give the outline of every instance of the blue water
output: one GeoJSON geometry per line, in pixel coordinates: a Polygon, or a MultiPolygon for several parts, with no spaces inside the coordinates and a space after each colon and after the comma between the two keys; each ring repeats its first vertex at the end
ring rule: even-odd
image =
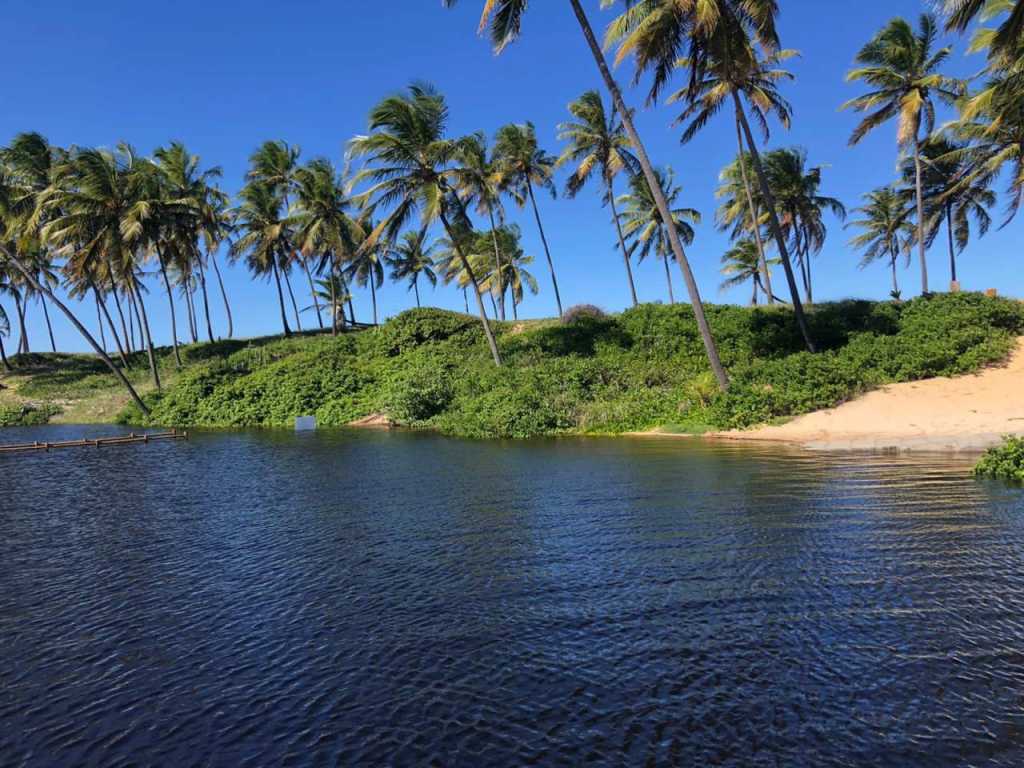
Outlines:
{"type": "MultiPolygon", "coordinates": [[[[817,454],[716,446],[682,440],[572,439],[510,443],[457,441],[421,434],[241,432],[194,435],[188,442],[0,457],[0,766],[658,765],[815,766],[1020,766],[1024,760],[1024,492],[969,477],[970,459],[817,454]]],[[[36,430],[0,430],[0,443],[114,434],[117,428],[53,427],[36,430]]]]}

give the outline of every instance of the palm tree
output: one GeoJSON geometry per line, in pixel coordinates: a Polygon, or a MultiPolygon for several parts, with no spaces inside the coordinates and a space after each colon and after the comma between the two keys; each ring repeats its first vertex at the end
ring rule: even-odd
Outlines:
{"type": "MultiPolygon", "coordinates": [[[[345,193],[343,181],[329,160],[318,157],[296,171],[297,207],[291,218],[296,234],[296,240],[307,262],[311,257],[317,260],[316,272],[321,275],[326,269],[329,275],[324,284],[332,291],[345,282],[341,279],[341,264],[352,257],[356,250],[357,225],[347,213],[350,203],[345,193]]],[[[338,335],[339,308],[344,302],[343,296],[333,295],[328,301],[332,314],[332,335],[338,335]]],[[[314,309],[319,313],[319,295],[314,302],[314,309]]],[[[344,293],[348,293],[346,285],[344,293]]]]}
{"type": "Polygon", "coordinates": [[[448,235],[454,242],[460,260],[475,290],[480,318],[495,365],[501,365],[501,359],[472,268],[458,244],[456,232],[470,226],[456,188],[457,178],[450,169],[458,149],[458,143],[444,137],[448,118],[448,110],[444,97],[429,85],[413,83],[407,93],[386,98],[370,112],[370,134],[351,140],[349,152],[352,157],[364,157],[378,166],[365,168],[355,177],[355,182],[368,181],[373,184],[358,199],[365,203],[371,212],[379,207],[394,206],[392,210],[368,236],[360,248],[374,248],[379,239],[394,240],[412,215],[419,210],[422,229],[439,219],[448,235]]]}
{"type": "Polygon", "coordinates": [[[607,115],[601,95],[595,89],[587,92],[567,107],[575,120],[559,124],[559,140],[570,142],[558,160],[558,165],[573,163],[575,167],[566,184],[566,196],[572,198],[581,190],[592,176],[595,169],[599,171],[604,187],[604,201],[610,205],[624,261],[633,304],[639,305],[628,252],[625,244],[615,200],[614,179],[620,172],[626,171],[629,176],[637,176],[641,170],[621,123],[614,115],[607,115]]]}
{"type": "Polygon", "coordinates": [[[845,103],[843,107],[867,113],[851,135],[850,146],[856,145],[868,133],[895,117],[898,123],[897,144],[900,150],[912,152],[915,164],[917,215],[917,234],[923,295],[929,292],[926,256],[925,219],[921,161],[921,128],[928,136],[935,128],[935,98],[950,104],[963,95],[963,84],[937,72],[952,51],[948,46],[933,52],[938,34],[938,23],[932,14],[922,14],[916,33],[905,19],[894,18],[862,48],[855,59],[863,66],[848,72],[847,81],[863,80],[872,90],[845,103]]]}
{"type": "Polygon", "coordinates": [[[891,268],[892,284],[891,297],[899,301],[900,295],[896,267],[896,263],[901,252],[906,253],[908,264],[911,243],[914,237],[915,229],[909,220],[912,214],[905,197],[890,185],[863,195],[864,205],[854,210],[863,216],[846,224],[863,231],[851,240],[850,245],[864,253],[860,265],[862,269],[876,260],[885,259],[891,268]]]}
{"type": "MultiPolygon", "coordinates": [[[[474,205],[478,213],[488,215],[492,234],[497,232],[496,213],[498,219],[503,219],[500,190],[497,185],[497,171],[494,159],[488,157],[486,134],[479,132],[462,139],[458,145],[457,161],[453,170],[458,192],[465,205],[474,205]]],[[[498,240],[495,235],[492,239],[495,261],[495,269],[502,270],[498,240]]],[[[501,320],[506,320],[504,296],[503,292],[498,297],[498,314],[501,320]]]]}
{"type": "MultiPolygon", "coordinates": [[[[391,248],[384,256],[384,261],[391,269],[391,279],[395,282],[407,279],[410,290],[414,291],[417,307],[421,306],[418,281],[422,275],[432,286],[436,286],[438,277],[434,270],[433,253],[435,246],[425,243],[426,232],[408,232],[403,235],[400,243],[391,248]]],[[[499,257],[497,264],[500,269],[501,262],[499,257]]]]}
{"type": "Polygon", "coordinates": [[[372,241],[371,236],[377,227],[367,212],[356,223],[355,251],[348,260],[342,272],[346,281],[364,288],[369,284],[371,293],[373,324],[379,325],[376,291],[383,286],[385,275],[384,264],[385,254],[391,250],[390,243],[382,238],[372,241]]]}
{"type": "Polygon", "coordinates": [[[12,372],[13,368],[9,362],[3,342],[3,338],[10,336],[10,324],[8,316],[4,308],[0,305],[0,360],[6,372],[12,372]]]}
{"type": "MultiPolygon", "coordinates": [[[[648,100],[654,102],[676,69],[685,69],[689,74],[687,87],[672,97],[688,105],[680,119],[692,119],[681,139],[685,142],[692,138],[728,100],[732,102],[738,142],[742,154],[745,140],[764,203],[769,228],[779,250],[793,303],[795,319],[809,351],[816,350],[800,301],[798,287],[772,194],[744,105],[744,99],[767,137],[767,116],[774,113],[788,125],[789,107],[778,93],[777,82],[791,75],[774,67],[794,54],[780,49],[774,18],[777,8],[776,0],[708,0],[698,3],[679,3],[668,0],[655,0],[630,7],[609,27],[608,42],[619,42],[618,61],[632,55],[637,63],[636,81],[649,71],[653,78],[648,100]]],[[[752,195],[747,202],[752,209],[755,204],[752,195]]]]}
{"type": "Polygon", "coordinates": [[[554,198],[557,194],[553,179],[556,159],[538,146],[535,129],[531,122],[521,124],[509,124],[499,129],[496,136],[494,152],[497,178],[499,189],[510,194],[520,208],[524,207],[528,201],[531,205],[548,262],[558,312],[561,317],[563,310],[554,266],[534,193],[535,186],[548,190],[554,198]]]}
{"type": "MultiPolygon", "coordinates": [[[[283,218],[290,216],[290,197],[296,185],[295,175],[298,168],[300,149],[280,140],[264,142],[250,157],[250,169],[247,174],[248,183],[256,182],[268,187],[278,199],[283,211],[283,218]]],[[[298,330],[302,330],[289,276],[293,262],[300,263],[306,274],[320,329],[324,327],[309,265],[307,259],[303,258],[298,251],[289,252],[287,261],[281,267],[287,288],[291,297],[298,330]]]]}
{"type": "MultiPolygon", "coordinates": [[[[752,286],[751,306],[758,306],[758,290],[766,291],[762,283],[761,255],[754,240],[743,239],[734,243],[732,247],[721,258],[722,266],[721,272],[727,277],[720,285],[720,292],[743,284],[750,279],[752,286]]],[[[779,259],[774,259],[769,263],[774,264],[780,263],[779,259]]]]}
{"type": "MultiPolygon", "coordinates": [[[[927,227],[927,245],[931,244],[944,227],[946,231],[952,283],[958,283],[956,255],[963,252],[969,242],[972,230],[971,219],[975,223],[979,236],[985,236],[992,223],[988,210],[996,203],[996,196],[989,186],[991,179],[983,178],[969,179],[972,173],[968,146],[939,136],[930,138],[922,147],[922,187],[924,195],[927,227]]],[[[916,170],[912,160],[908,159],[902,164],[901,173],[904,185],[900,193],[913,198],[916,170]]]]}
{"type": "MultiPolygon", "coordinates": [[[[233,217],[230,207],[230,197],[217,187],[208,184],[203,191],[199,202],[198,217],[198,229],[205,253],[205,260],[201,257],[199,261],[202,280],[205,286],[205,261],[212,265],[217,280],[225,309],[228,326],[227,337],[233,339],[233,316],[216,256],[217,250],[228,241],[233,229],[233,217]]],[[[206,294],[204,289],[204,302],[206,294]]]]}
{"type": "MultiPolygon", "coordinates": [[[[333,318],[333,328],[337,329],[344,326],[348,320],[345,315],[344,308],[346,304],[351,308],[352,297],[346,282],[340,272],[325,278],[320,278],[315,281],[318,296],[321,301],[332,308],[333,318]]],[[[315,310],[313,306],[305,307],[305,311],[315,310]]],[[[355,324],[354,313],[350,319],[352,324],[355,324]]]]}
{"type": "MultiPolygon", "coordinates": [[[[652,190],[659,212],[666,221],[672,218],[668,202],[655,174],[654,167],[633,122],[632,115],[624,100],[621,89],[614,78],[588,18],[579,0],[568,1],[601,76],[611,96],[614,109],[622,120],[624,129],[632,144],[643,173],[652,190]]],[[[711,368],[721,389],[728,390],[729,382],[711,332],[697,286],[678,235],[674,229],[669,231],[669,243],[687,285],[696,320],[711,368]]],[[[481,31],[489,27],[491,40],[497,54],[519,36],[523,16],[528,4],[527,0],[485,0],[480,25],[481,31]]],[[[445,6],[453,7],[457,0],[442,0],[445,6]]],[[[768,0],[755,0],[762,3],[768,0]]]]}
{"type": "Polygon", "coordinates": [[[84,281],[105,275],[113,292],[120,288],[129,296],[148,355],[150,369],[156,388],[161,389],[159,373],[139,276],[138,253],[124,233],[141,193],[138,169],[139,162],[130,146],[121,143],[115,151],[100,149],[78,149],[54,168],[52,184],[38,197],[38,215],[43,222],[40,231],[41,240],[53,249],[55,256],[66,259],[65,274],[79,277],[84,281]]]}
{"type": "Polygon", "coordinates": [[[828,211],[841,221],[847,216],[845,206],[836,198],[819,194],[822,170],[820,166],[812,168],[806,168],[806,151],[798,148],[774,150],[764,157],[767,174],[778,208],[784,233],[792,239],[793,250],[802,275],[807,303],[813,304],[811,257],[822,250],[827,234],[823,213],[828,211]]]}
{"type": "Polygon", "coordinates": [[[240,236],[230,246],[230,256],[234,260],[244,256],[247,268],[256,276],[273,276],[277,290],[284,337],[291,337],[291,330],[288,324],[280,275],[281,267],[289,260],[293,245],[289,229],[280,217],[280,204],[273,189],[261,183],[249,183],[240,192],[240,203],[233,211],[240,236]]]}
{"type": "Polygon", "coordinates": [[[675,207],[682,190],[674,182],[674,173],[670,167],[664,170],[656,169],[656,177],[659,188],[665,191],[674,226],[666,227],[650,186],[644,176],[634,176],[629,181],[630,192],[618,200],[624,206],[622,215],[624,242],[630,243],[631,253],[639,250],[638,261],[642,261],[653,251],[664,263],[670,303],[675,304],[674,294],[668,262],[672,254],[670,239],[672,233],[688,246],[693,242],[695,234],[691,224],[700,224],[701,214],[693,208],[675,207]]]}
{"type": "Polygon", "coordinates": [[[998,28],[990,31],[983,39],[990,51],[990,58],[1000,66],[1016,58],[1021,44],[1024,39],[1024,0],[945,0],[944,7],[947,18],[946,30],[964,32],[977,17],[992,17],[1004,13],[1008,14],[998,28]]]}

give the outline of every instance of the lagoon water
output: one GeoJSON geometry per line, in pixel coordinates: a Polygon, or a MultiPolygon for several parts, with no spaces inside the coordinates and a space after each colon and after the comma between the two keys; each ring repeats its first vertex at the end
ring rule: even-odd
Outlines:
{"type": "MultiPolygon", "coordinates": [[[[515,443],[454,441],[430,435],[377,432],[242,432],[199,434],[188,442],[0,458],[0,766],[538,765],[935,766],[1024,765],[1024,492],[968,477],[970,459],[811,454],[666,440],[565,439],[515,443]]],[[[0,429],[0,442],[97,435],[116,428],[0,429]]]]}

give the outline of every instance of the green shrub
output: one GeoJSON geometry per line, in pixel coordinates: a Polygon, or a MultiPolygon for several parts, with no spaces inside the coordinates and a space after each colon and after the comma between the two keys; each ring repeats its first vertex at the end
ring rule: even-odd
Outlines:
{"type": "Polygon", "coordinates": [[[974,473],[979,476],[990,477],[1017,483],[1024,483],[1024,437],[1016,437],[1008,436],[1001,445],[988,450],[974,468],[974,473]]]}
{"type": "Polygon", "coordinates": [[[0,427],[40,426],[49,423],[50,419],[61,412],[60,408],[51,404],[41,405],[10,406],[4,407],[0,405],[0,427]]]}

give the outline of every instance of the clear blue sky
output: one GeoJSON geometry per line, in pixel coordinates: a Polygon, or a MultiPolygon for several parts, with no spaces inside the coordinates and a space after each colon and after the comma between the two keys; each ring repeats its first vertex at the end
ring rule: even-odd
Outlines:
{"type": "MultiPolygon", "coordinates": [[[[456,11],[444,11],[439,0],[403,0],[397,3],[247,0],[180,0],[172,5],[110,0],[95,3],[13,0],[4,5],[4,43],[9,72],[0,99],[0,143],[22,130],[39,130],[54,143],[111,146],[123,138],[145,153],[174,138],[182,141],[206,163],[223,166],[225,187],[233,193],[240,185],[250,152],[266,139],[281,138],[300,146],[305,158],[326,154],[340,165],[346,140],[365,129],[367,112],[376,101],[417,78],[434,82],[450,99],[452,135],[481,130],[492,133],[503,123],[533,120],[546,149],[557,154],[556,125],[566,117],[566,103],[600,82],[567,2],[533,2],[521,41],[497,58],[475,33],[480,1],[464,0],[456,11]]],[[[837,109],[859,89],[843,79],[859,47],[893,15],[916,19],[931,0],[864,0],[858,3],[780,0],[782,43],[803,53],[791,66],[798,79],[785,87],[796,113],[790,132],[775,126],[771,146],[798,145],[808,149],[810,163],[826,165],[822,190],[855,207],[861,194],[895,178],[895,127],[885,126],[852,150],[846,143],[857,116],[837,109]]],[[[713,227],[718,172],[736,153],[733,125],[724,113],[692,144],[680,147],[671,106],[642,111],[638,123],[655,163],[672,165],[686,192],[683,202],[705,213],[690,255],[706,301],[747,302],[748,288],[720,294],[718,264],[728,240],[713,227]]],[[[600,207],[596,191],[586,191],[574,200],[540,200],[565,305],[588,302],[616,311],[627,305],[628,295],[608,213],[600,207]]],[[[1023,220],[971,244],[959,263],[964,287],[1024,295],[1020,242],[1023,220]]],[[[888,284],[883,264],[861,271],[846,244],[851,234],[830,220],[828,244],[815,263],[816,299],[887,296],[888,284]]],[[[252,282],[242,268],[228,270],[228,287],[236,312],[236,336],[276,333],[280,328],[271,284],[252,282]]],[[[529,317],[554,314],[554,302],[533,220],[514,208],[509,217],[522,226],[525,251],[535,256],[541,295],[528,298],[522,312],[529,317]]],[[[636,271],[642,301],[667,299],[661,266],[652,259],[636,271]]],[[[383,316],[393,315],[413,302],[404,285],[387,284],[379,294],[383,316]]],[[[965,55],[965,40],[955,39],[949,73],[963,75],[979,70],[983,59],[965,55]]],[[[937,241],[930,258],[933,287],[944,288],[950,274],[943,244],[937,241]]],[[[151,282],[154,334],[160,343],[170,342],[166,312],[151,282]]],[[[54,316],[59,348],[81,350],[85,345],[65,320],[54,316]]],[[[423,293],[427,303],[460,309],[463,301],[452,287],[423,293]]],[[[45,348],[41,312],[31,307],[30,334],[34,350],[45,348]]],[[[900,276],[908,296],[920,288],[916,264],[900,276]]],[[[601,29],[611,16],[589,0],[592,22],[601,29]]],[[[357,315],[369,316],[369,296],[357,295],[357,315]]],[[[224,330],[221,308],[214,302],[215,329],[224,330]]],[[[81,314],[95,324],[94,307],[83,304],[81,314]]],[[[639,107],[643,96],[632,89],[626,98],[639,107]]],[[[675,272],[677,296],[685,295],[675,272]]]]}

